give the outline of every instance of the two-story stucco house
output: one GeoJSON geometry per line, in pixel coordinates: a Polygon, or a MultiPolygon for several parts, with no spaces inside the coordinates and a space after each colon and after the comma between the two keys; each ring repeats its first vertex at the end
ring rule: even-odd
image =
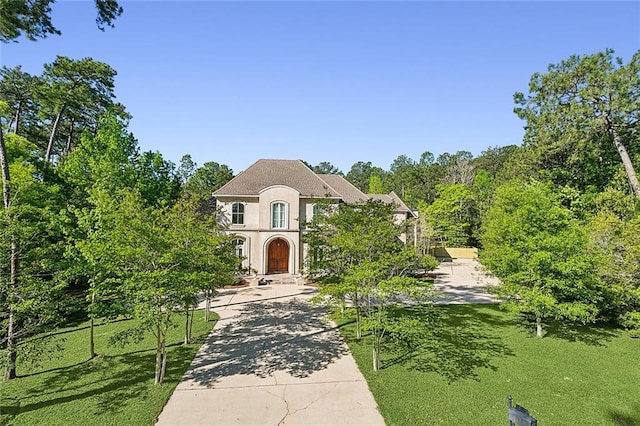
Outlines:
{"type": "Polygon", "coordinates": [[[300,224],[312,218],[319,199],[328,199],[337,203],[341,202],[352,203],[373,198],[397,205],[396,216],[397,220],[404,220],[414,214],[395,193],[370,195],[365,194],[341,176],[315,173],[299,160],[283,160],[261,159],[239,174],[225,185],[213,193],[217,206],[220,210],[220,218],[229,233],[235,235],[236,253],[245,258],[243,267],[259,275],[280,273],[299,274],[304,273],[304,261],[307,251],[302,242],[303,229],[300,224]]]}

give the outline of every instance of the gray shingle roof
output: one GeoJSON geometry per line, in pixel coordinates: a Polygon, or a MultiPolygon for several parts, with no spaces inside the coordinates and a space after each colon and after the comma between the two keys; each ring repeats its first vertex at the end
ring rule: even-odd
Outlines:
{"type": "Polygon", "coordinates": [[[327,183],[340,194],[342,195],[342,199],[347,203],[355,203],[360,201],[364,201],[369,197],[361,191],[342,176],[334,174],[319,174],[318,176],[327,183]]]}
{"type": "Polygon", "coordinates": [[[304,197],[323,197],[342,198],[340,194],[299,160],[287,160],[261,159],[239,174],[222,187],[214,192],[214,196],[225,196],[229,195],[244,196],[258,195],[264,189],[274,185],[285,185],[297,190],[304,197]]]}
{"type": "Polygon", "coordinates": [[[317,198],[329,197],[342,199],[345,203],[354,203],[370,199],[379,200],[389,204],[396,204],[398,212],[407,212],[411,211],[403,201],[393,192],[389,194],[365,194],[343,177],[335,174],[316,174],[299,160],[260,159],[212,194],[216,196],[258,196],[261,191],[271,186],[278,185],[285,185],[298,191],[302,197],[317,198]]]}
{"type": "Polygon", "coordinates": [[[378,200],[388,204],[394,204],[397,206],[396,211],[405,213],[410,211],[413,216],[413,213],[397,194],[393,191],[388,194],[370,194],[367,196],[371,199],[378,200]]]}

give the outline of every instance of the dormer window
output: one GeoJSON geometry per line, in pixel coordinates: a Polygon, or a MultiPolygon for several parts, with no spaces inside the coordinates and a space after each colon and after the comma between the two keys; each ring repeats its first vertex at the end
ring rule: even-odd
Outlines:
{"type": "Polygon", "coordinates": [[[232,224],[240,225],[244,224],[244,204],[237,202],[232,204],[232,224]]]}

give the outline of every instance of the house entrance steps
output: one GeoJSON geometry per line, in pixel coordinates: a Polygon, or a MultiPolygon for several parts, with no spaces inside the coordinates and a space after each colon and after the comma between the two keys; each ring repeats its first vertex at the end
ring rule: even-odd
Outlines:
{"type": "Polygon", "coordinates": [[[249,286],[270,285],[305,285],[305,279],[299,275],[286,273],[281,274],[275,274],[257,275],[254,277],[246,277],[245,280],[249,282],[249,286]]]}

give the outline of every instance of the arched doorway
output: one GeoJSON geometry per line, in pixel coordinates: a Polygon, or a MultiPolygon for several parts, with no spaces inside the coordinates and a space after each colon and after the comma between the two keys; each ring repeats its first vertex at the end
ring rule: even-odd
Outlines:
{"type": "Polygon", "coordinates": [[[289,255],[289,245],[283,238],[276,238],[268,244],[267,253],[268,262],[267,269],[267,273],[288,273],[289,271],[288,265],[289,255]]]}

